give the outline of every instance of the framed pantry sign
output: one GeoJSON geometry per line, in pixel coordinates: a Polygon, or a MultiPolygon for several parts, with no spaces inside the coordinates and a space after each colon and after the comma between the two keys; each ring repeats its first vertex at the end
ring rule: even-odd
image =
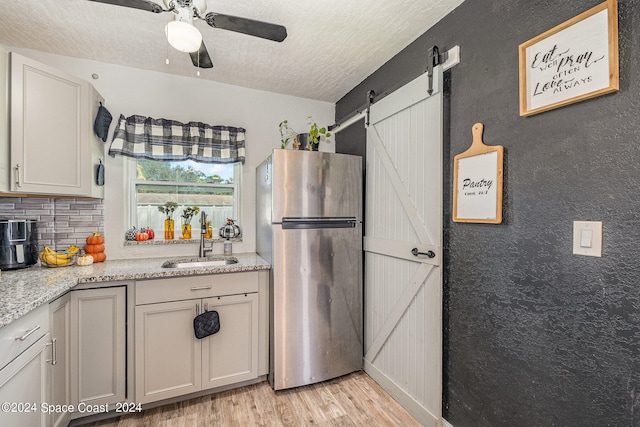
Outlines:
{"type": "Polygon", "coordinates": [[[617,0],[608,0],[524,43],[519,46],[520,97],[520,116],[528,116],[619,90],[618,21],[617,0]]]}
{"type": "Polygon", "coordinates": [[[504,146],[488,146],[483,143],[482,136],[484,127],[483,123],[477,123],[472,127],[473,141],[471,147],[464,152],[454,157],[454,186],[453,209],[453,221],[458,222],[498,224],[502,222],[503,164],[504,146]]]}

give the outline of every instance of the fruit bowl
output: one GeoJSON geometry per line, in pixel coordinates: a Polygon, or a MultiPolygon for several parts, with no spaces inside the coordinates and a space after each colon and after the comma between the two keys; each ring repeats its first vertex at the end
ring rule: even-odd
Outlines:
{"type": "Polygon", "coordinates": [[[73,265],[76,263],[76,256],[73,256],[67,260],[66,259],[66,263],[62,262],[55,264],[55,261],[54,263],[50,263],[41,259],[41,264],[46,267],[51,268],[65,267],[73,265]]]}
{"type": "Polygon", "coordinates": [[[64,267],[69,266],[75,264],[77,256],[79,249],[75,246],[71,246],[63,251],[54,251],[46,245],[41,253],[40,251],[39,258],[42,265],[48,267],[64,267]]]}

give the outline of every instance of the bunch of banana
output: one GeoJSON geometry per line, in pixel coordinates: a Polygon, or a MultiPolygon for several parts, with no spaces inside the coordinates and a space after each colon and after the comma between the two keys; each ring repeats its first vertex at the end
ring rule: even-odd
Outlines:
{"type": "Polygon", "coordinates": [[[46,245],[41,253],[40,252],[39,258],[42,263],[51,266],[64,266],[68,265],[72,263],[72,257],[79,252],[79,247],[73,245],[63,251],[55,251],[46,245]]]}

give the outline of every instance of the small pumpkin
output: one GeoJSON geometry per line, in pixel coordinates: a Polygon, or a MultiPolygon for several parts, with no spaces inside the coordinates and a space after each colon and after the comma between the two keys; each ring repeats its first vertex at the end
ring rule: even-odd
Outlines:
{"type": "Polygon", "coordinates": [[[148,237],[149,241],[150,240],[154,239],[155,235],[155,234],[154,230],[148,227],[145,229],[143,229],[143,232],[147,233],[148,237]]]}
{"type": "Polygon", "coordinates": [[[239,237],[241,233],[239,226],[235,224],[235,220],[228,218],[226,220],[226,224],[219,228],[219,236],[227,239],[232,238],[239,237]]]}
{"type": "Polygon", "coordinates": [[[93,264],[93,256],[88,254],[84,254],[86,255],[82,255],[78,256],[77,261],[77,265],[82,266],[87,266],[93,264]]]}
{"type": "Polygon", "coordinates": [[[100,252],[98,253],[92,253],[91,255],[94,259],[93,261],[94,263],[106,261],[106,255],[104,252],[100,252]]]}
{"type": "Polygon", "coordinates": [[[84,250],[87,254],[91,254],[95,253],[104,252],[105,248],[106,247],[102,244],[89,244],[84,246],[84,250]]]}
{"type": "Polygon", "coordinates": [[[98,232],[94,232],[91,236],[87,237],[86,240],[87,245],[91,245],[102,244],[104,243],[104,237],[98,232]]]}
{"type": "Polygon", "coordinates": [[[140,232],[135,234],[135,240],[138,241],[145,241],[149,239],[149,237],[148,233],[144,232],[140,232]]]}
{"type": "Polygon", "coordinates": [[[125,233],[125,240],[130,241],[135,241],[135,236],[137,232],[138,234],[138,230],[134,225],[132,228],[128,229],[125,233]]]}

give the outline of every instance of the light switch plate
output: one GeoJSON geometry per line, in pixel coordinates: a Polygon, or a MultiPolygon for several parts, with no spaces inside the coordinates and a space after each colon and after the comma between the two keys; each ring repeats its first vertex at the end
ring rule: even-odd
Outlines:
{"type": "Polygon", "coordinates": [[[573,254],[600,257],[602,256],[602,221],[574,221],[573,238],[573,254]],[[590,244],[589,248],[586,244],[590,244]]]}

